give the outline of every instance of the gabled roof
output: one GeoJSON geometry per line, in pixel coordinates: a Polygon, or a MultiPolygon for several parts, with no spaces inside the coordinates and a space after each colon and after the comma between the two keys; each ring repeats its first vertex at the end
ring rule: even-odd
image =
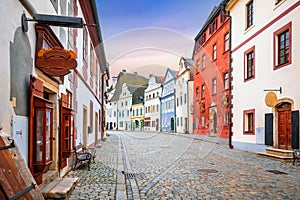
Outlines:
{"type": "Polygon", "coordinates": [[[164,76],[156,76],[156,82],[158,83],[162,83],[164,79],[164,76]]]}
{"type": "Polygon", "coordinates": [[[114,94],[111,99],[111,101],[117,101],[119,98],[122,88],[123,84],[125,83],[138,86],[147,86],[148,84],[148,79],[135,73],[131,74],[132,73],[120,72],[117,78],[117,81],[114,94]]]}
{"type": "Polygon", "coordinates": [[[219,5],[214,7],[211,12],[207,19],[202,27],[202,28],[197,35],[194,40],[197,41],[202,34],[207,29],[209,25],[215,18],[218,14],[220,12],[221,12],[222,7],[224,7],[224,9],[229,1],[230,0],[222,0],[222,1],[219,5]]]}

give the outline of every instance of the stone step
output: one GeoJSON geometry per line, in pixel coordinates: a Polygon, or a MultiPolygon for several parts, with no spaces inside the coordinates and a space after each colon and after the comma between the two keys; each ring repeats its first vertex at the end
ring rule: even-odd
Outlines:
{"type": "Polygon", "coordinates": [[[45,199],[68,199],[68,198],[74,189],[78,181],[78,178],[57,178],[44,187],[42,190],[43,195],[45,199]]]}
{"type": "Polygon", "coordinates": [[[272,148],[267,148],[266,151],[267,154],[272,154],[285,157],[291,157],[293,155],[293,151],[291,150],[287,150],[272,148]]]}
{"type": "Polygon", "coordinates": [[[276,160],[282,162],[293,162],[293,156],[284,156],[273,154],[263,152],[259,152],[257,153],[258,157],[268,158],[269,159],[276,160]]]}

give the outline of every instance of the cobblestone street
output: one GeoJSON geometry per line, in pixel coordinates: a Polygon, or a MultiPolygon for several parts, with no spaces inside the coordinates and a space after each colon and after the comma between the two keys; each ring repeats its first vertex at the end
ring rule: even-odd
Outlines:
{"type": "Polygon", "coordinates": [[[222,141],[211,142],[203,141],[210,138],[203,138],[193,135],[179,135],[179,134],[109,131],[110,135],[106,141],[101,143],[101,148],[97,148],[97,156],[89,171],[83,166],[67,174],[71,177],[75,176],[80,178],[78,184],[72,194],[70,199],[168,199],[300,199],[300,166],[299,162],[294,166],[290,163],[284,163],[263,158],[259,158],[256,154],[228,148],[226,144],[222,141]]]}

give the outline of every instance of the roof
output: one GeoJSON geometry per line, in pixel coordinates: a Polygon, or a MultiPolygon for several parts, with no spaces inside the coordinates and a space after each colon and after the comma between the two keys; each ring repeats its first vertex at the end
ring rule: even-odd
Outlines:
{"type": "Polygon", "coordinates": [[[115,101],[119,100],[119,98],[122,88],[123,84],[126,83],[130,85],[140,86],[144,86],[147,87],[148,85],[148,79],[135,73],[133,74],[124,72],[120,72],[117,78],[117,83],[116,83],[114,95],[112,96],[111,101],[115,101]]]}
{"type": "Polygon", "coordinates": [[[164,76],[156,76],[156,82],[158,83],[162,83],[164,79],[164,76]]]}
{"type": "Polygon", "coordinates": [[[209,25],[215,18],[219,12],[221,12],[222,7],[224,7],[224,9],[229,1],[230,0],[228,0],[222,0],[222,1],[219,5],[214,7],[211,12],[201,29],[197,35],[194,40],[197,41],[198,39],[207,28],[209,25]]]}

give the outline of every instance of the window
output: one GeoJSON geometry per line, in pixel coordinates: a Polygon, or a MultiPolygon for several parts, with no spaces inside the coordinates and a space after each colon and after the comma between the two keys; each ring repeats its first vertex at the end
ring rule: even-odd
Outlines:
{"type": "Polygon", "coordinates": [[[255,52],[255,47],[253,47],[251,48],[245,52],[245,80],[253,79],[255,74],[255,55],[254,50],[255,52]]]}
{"type": "Polygon", "coordinates": [[[205,32],[201,35],[200,40],[200,44],[201,46],[204,42],[205,44],[206,38],[206,32],[205,32]]]}
{"type": "Polygon", "coordinates": [[[213,79],[212,82],[212,91],[213,95],[216,95],[217,91],[217,84],[216,79],[213,79]]]}
{"type": "Polygon", "coordinates": [[[229,124],[229,112],[225,112],[224,115],[224,126],[228,126],[229,124]]]}
{"type": "Polygon", "coordinates": [[[209,29],[209,34],[210,34],[214,33],[217,29],[217,18],[210,24],[209,29]]]}
{"type": "Polygon", "coordinates": [[[87,29],[85,28],[83,28],[83,59],[87,64],[88,49],[88,36],[87,29]]]}
{"type": "Polygon", "coordinates": [[[180,125],[183,126],[183,119],[184,118],[180,117],[180,125]]]}
{"type": "Polygon", "coordinates": [[[204,83],[201,87],[201,98],[204,99],[205,97],[205,87],[204,83]]]}
{"type": "Polygon", "coordinates": [[[244,134],[254,134],[254,129],[255,127],[254,128],[255,117],[254,119],[255,115],[255,111],[253,108],[252,110],[248,110],[244,111],[244,134]]]}
{"type": "Polygon", "coordinates": [[[227,33],[226,35],[225,33],[224,40],[224,51],[230,50],[229,49],[229,33],[227,33]]]}
{"type": "Polygon", "coordinates": [[[114,111],[114,117],[116,117],[116,111],[114,111]]]}
{"type": "Polygon", "coordinates": [[[137,108],[136,110],[136,114],[138,117],[139,113],[139,110],[137,108]]]}
{"type": "Polygon", "coordinates": [[[213,46],[213,60],[216,60],[217,58],[217,47],[215,43],[213,46]]]}
{"type": "Polygon", "coordinates": [[[246,18],[247,16],[247,20],[246,22],[247,24],[246,28],[248,28],[252,26],[253,25],[253,21],[254,13],[253,14],[254,10],[254,7],[253,0],[249,2],[246,6],[247,11],[246,18]]]}
{"type": "Polygon", "coordinates": [[[177,97],[176,101],[177,99],[177,108],[179,105],[179,99],[177,97]]]}
{"type": "Polygon", "coordinates": [[[205,126],[205,116],[202,116],[201,119],[201,123],[203,129],[205,126]]]}
{"type": "Polygon", "coordinates": [[[204,55],[202,55],[202,69],[205,69],[206,67],[206,56],[204,55]]]}
{"type": "Polygon", "coordinates": [[[157,112],[159,112],[159,105],[157,103],[156,108],[157,112]]]}
{"type": "MultiPolygon", "coordinates": [[[[167,103],[168,103],[168,108],[167,106],[168,110],[171,109],[171,104],[170,106],[171,103],[169,99],[167,103]]],[[[173,101],[173,103],[174,103],[174,102],[173,101]]]]}
{"type": "Polygon", "coordinates": [[[291,29],[292,27],[291,22],[286,25],[274,33],[274,69],[275,69],[291,64],[291,45],[289,44],[292,44],[291,29]]]}
{"type": "Polygon", "coordinates": [[[143,113],[142,108],[140,108],[140,115],[144,114],[143,113]]]}
{"type": "Polygon", "coordinates": [[[225,73],[224,74],[224,88],[225,90],[229,89],[229,73],[227,72],[225,73]]]}
{"type": "Polygon", "coordinates": [[[94,102],[90,101],[90,123],[91,133],[93,129],[93,103],[94,102]]]}
{"type": "Polygon", "coordinates": [[[187,94],[184,94],[184,104],[188,103],[187,102],[187,94]]]}
{"type": "Polygon", "coordinates": [[[136,111],[132,110],[132,116],[135,116],[135,112],[136,111]]]}
{"type": "Polygon", "coordinates": [[[199,91],[199,87],[197,87],[196,90],[196,100],[199,100],[200,95],[199,91]]]}
{"type": "Polygon", "coordinates": [[[179,126],[179,117],[177,117],[177,126],[179,126]]]}
{"type": "Polygon", "coordinates": [[[197,63],[197,74],[200,70],[200,60],[198,58],[197,63]]]}
{"type": "Polygon", "coordinates": [[[183,99],[181,94],[180,99],[180,105],[184,104],[183,103],[183,99]]]}

